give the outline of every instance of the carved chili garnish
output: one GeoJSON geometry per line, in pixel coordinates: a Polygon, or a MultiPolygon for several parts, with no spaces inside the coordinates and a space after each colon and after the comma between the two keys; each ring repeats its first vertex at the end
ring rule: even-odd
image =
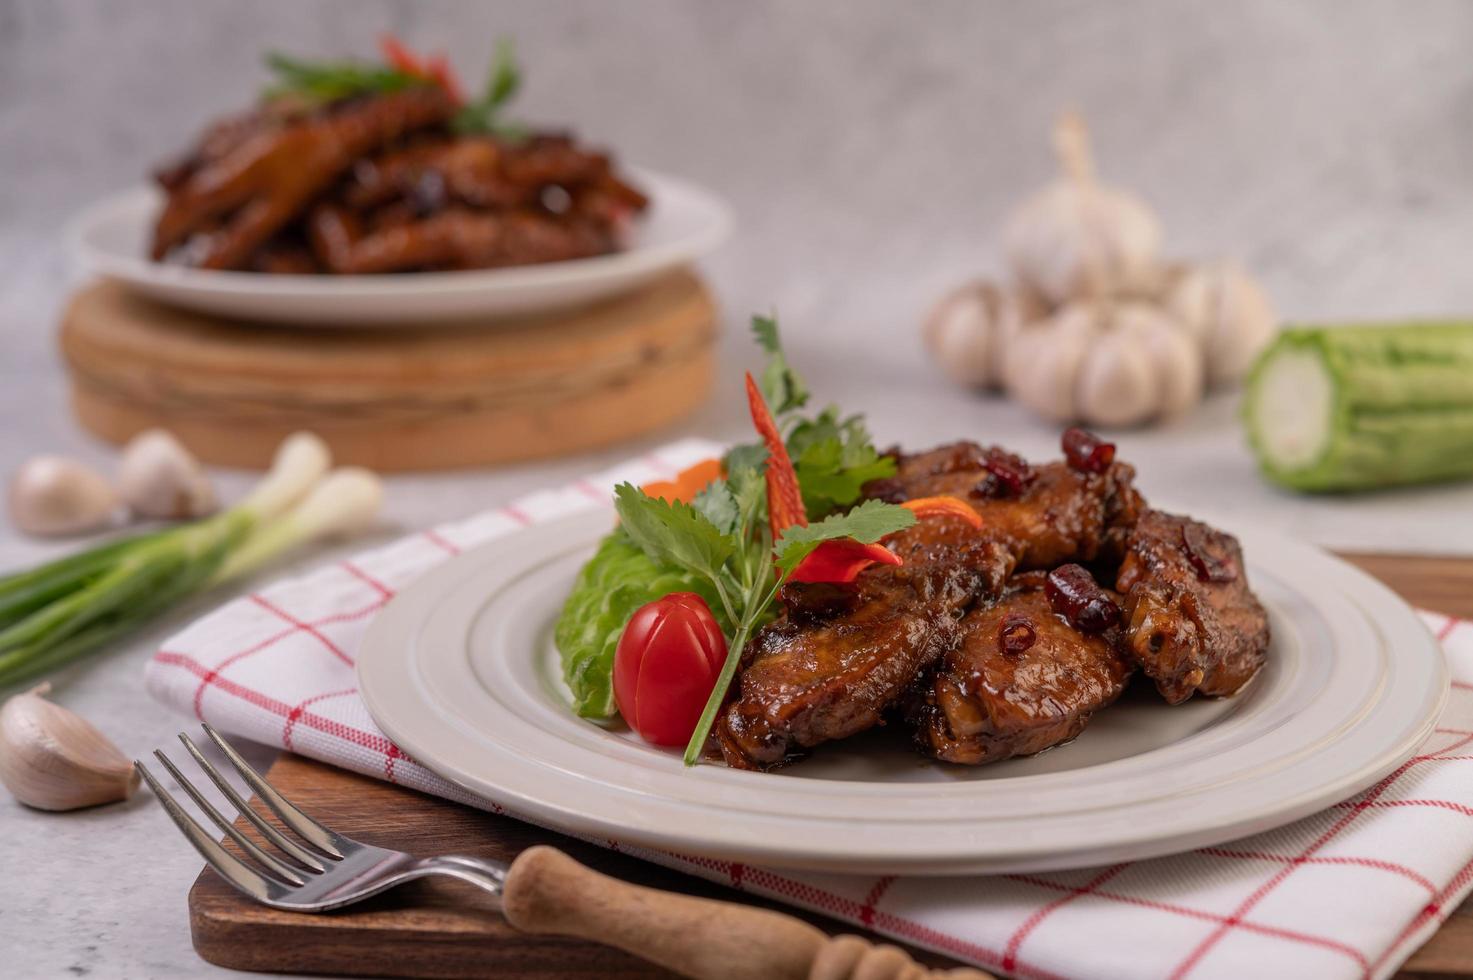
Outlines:
{"type": "Polygon", "coordinates": [[[1113,462],[1116,452],[1115,444],[1102,440],[1096,435],[1082,428],[1072,427],[1064,431],[1061,441],[1063,452],[1070,467],[1081,472],[1104,473],[1113,462]]]}
{"type": "Polygon", "coordinates": [[[779,541],[783,530],[791,526],[806,526],[808,522],[799,483],[785,443],[757,384],[748,372],[745,380],[750,412],[755,428],[762,438],[768,451],[768,460],[765,472],[770,526],[773,542],[779,541]]]}
{"type": "Polygon", "coordinates": [[[1183,550],[1201,581],[1221,583],[1234,581],[1238,576],[1238,569],[1231,555],[1230,543],[1226,535],[1196,523],[1190,522],[1182,526],[1182,544],[1183,550]]]}
{"type": "Polygon", "coordinates": [[[1119,622],[1121,613],[1116,603],[1098,584],[1088,570],[1077,564],[1070,563],[1059,567],[1050,572],[1045,583],[1045,592],[1053,610],[1082,632],[1099,634],[1119,622]]]}
{"type": "Polygon", "coordinates": [[[988,474],[972,488],[969,495],[975,498],[995,498],[1020,496],[1037,477],[1031,466],[1020,457],[997,447],[991,447],[986,450],[982,463],[988,474]]]}
{"type": "Polygon", "coordinates": [[[1037,632],[1031,620],[1023,614],[1013,613],[1006,616],[999,625],[998,634],[998,649],[1005,655],[1019,655],[1029,649],[1037,641],[1037,632]]]}

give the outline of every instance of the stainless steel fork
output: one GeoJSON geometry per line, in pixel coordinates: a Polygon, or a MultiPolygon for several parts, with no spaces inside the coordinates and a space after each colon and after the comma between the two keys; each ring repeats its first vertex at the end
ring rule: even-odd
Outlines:
{"type": "Polygon", "coordinates": [[[435,875],[457,878],[492,893],[508,922],[524,932],[570,935],[611,945],[693,978],[848,980],[917,980],[946,977],[955,980],[992,980],[977,970],[928,971],[894,946],[875,945],[857,936],[830,937],[812,925],[782,913],[635,886],[590,870],[554,848],[537,845],[509,864],[462,855],[423,857],[363,843],[327,829],[282,796],[208,724],[205,732],[258,797],[297,839],[282,833],[248,804],[184,732],[179,737],[189,754],[232,805],[280,854],[273,854],[238,830],[160,750],[153,754],[195,804],[250,860],[232,855],[174,799],[140,761],[134,764],[168,813],[210,867],[241,892],[262,903],[280,909],[315,913],[340,908],[414,879],[435,875]]]}
{"type": "Polygon", "coordinates": [[[410,880],[433,875],[450,876],[480,887],[501,899],[508,866],[468,856],[414,857],[406,853],[365,844],[329,830],[284,798],[209,725],[203,726],[206,733],[259,798],[301,841],[289,839],[250,806],[210,762],[186,732],[178,735],[186,750],[239,814],[251,823],[269,843],[279,849],[291,862],[275,856],[238,831],[160,749],[153,754],[202,812],[260,866],[254,867],[230,853],[169,794],[141,762],[134,764],[171,817],[211,868],[237,889],[269,907],[306,912],[321,912],[343,907],[410,880]]]}

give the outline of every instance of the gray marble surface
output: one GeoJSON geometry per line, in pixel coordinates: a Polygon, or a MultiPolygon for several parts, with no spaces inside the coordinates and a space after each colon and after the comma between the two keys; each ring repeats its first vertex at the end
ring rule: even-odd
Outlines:
{"type": "MultiPolygon", "coordinates": [[[[745,2],[509,2],[496,4],[194,0],[0,0],[0,419],[0,472],[38,451],[69,451],[110,467],[113,455],[71,423],[51,331],[71,277],[62,242],[63,223],[89,200],[131,184],[217,112],[238,105],[260,83],[259,52],[363,53],[386,26],[427,47],[443,46],[476,78],[497,35],[515,34],[528,70],[522,115],[568,125],[617,147],[625,158],[701,181],[733,200],[741,219],[738,237],[706,266],[727,310],[726,369],[707,409],[665,438],[692,432],[731,437],[744,431],[737,368],[755,363],[741,324],[747,311],[780,310],[792,353],[820,395],[868,412],[879,438],[913,444],[967,434],[1048,452],[1055,433],[1009,404],[953,390],[940,382],[918,345],[916,322],[941,290],[970,275],[997,273],[996,229],[1012,203],[1046,177],[1048,123],[1060,107],[1078,105],[1092,122],[1102,170],[1142,191],[1160,210],[1174,255],[1239,257],[1260,274],[1289,318],[1383,317],[1473,311],[1473,278],[1466,274],[1473,206],[1466,175],[1473,170],[1473,65],[1467,58],[1473,7],[1462,3],[1203,3],[745,2]]],[[[0,973],[12,976],[178,977],[213,972],[190,951],[184,896],[199,864],[149,799],[69,817],[41,816],[0,795],[0,973]]],[[[1473,490],[1466,485],[1343,499],[1296,499],[1261,483],[1241,442],[1232,396],[1218,396],[1179,425],[1120,437],[1151,496],[1235,526],[1270,526],[1331,547],[1473,553],[1473,490]]],[[[57,697],[94,720],[132,754],[168,744],[183,722],[146,698],[139,675],[151,647],[192,614],[188,611],[61,680],[57,697]]],[[[496,503],[609,462],[639,446],[554,463],[391,481],[384,534],[496,503]]],[[[53,550],[0,531],[0,569],[44,556],[53,550]]],[[[237,493],[247,478],[225,473],[221,485],[237,493]]]]}

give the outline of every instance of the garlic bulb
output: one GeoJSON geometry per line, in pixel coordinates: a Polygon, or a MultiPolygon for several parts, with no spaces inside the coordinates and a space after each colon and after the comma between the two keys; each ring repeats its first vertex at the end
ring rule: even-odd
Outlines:
{"type": "Polygon", "coordinates": [[[1000,389],[1004,383],[1004,355],[1008,341],[1023,325],[1031,310],[1029,298],[984,281],[976,281],[958,288],[943,299],[927,318],[923,328],[923,338],[929,350],[948,378],[959,384],[1000,389]]]}
{"type": "Polygon", "coordinates": [[[103,476],[76,460],[59,456],[39,456],[25,462],[12,479],[9,491],[9,510],[12,523],[24,533],[42,536],[75,534],[101,529],[110,523],[117,506],[117,499],[111,486],[103,476]]]}
{"type": "Polygon", "coordinates": [[[199,517],[216,510],[217,500],[212,484],[198,462],[170,432],[154,428],[134,437],[124,449],[119,470],[119,489],[122,499],[135,514],[141,517],[168,520],[199,517]]]}
{"type": "Polygon", "coordinates": [[[1010,218],[1005,233],[1005,249],[1018,280],[1056,306],[1082,298],[1102,298],[1150,291],[1156,274],[1161,237],[1160,222],[1149,206],[1130,192],[1098,183],[1095,179],[1085,124],[1077,114],[1067,112],[1055,126],[1054,143],[1064,176],[1024,202],[1010,218]]]}
{"type": "Polygon", "coordinates": [[[1070,304],[1045,321],[1023,329],[1014,338],[1007,357],[1008,391],[1015,399],[1056,422],[1082,421],[1088,424],[1111,427],[1136,425],[1182,413],[1200,399],[1203,385],[1201,355],[1189,334],[1155,306],[1139,302],[1070,304]]]}
{"type": "Polygon", "coordinates": [[[50,686],[44,684],[29,692],[11,697],[0,709],[0,780],[21,803],[43,810],[63,811],[126,799],[136,790],[140,778],[133,765],[107,738],[80,716],[43,698],[50,686]]]}
{"type": "Polygon", "coordinates": [[[1170,313],[1194,334],[1203,352],[1208,383],[1215,386],[1237,382],[1244,377],[1258,355],[1274,336],[1278,320],[1268,296],[1256,281],[1233,262],[1217,262],[1186,271],[1174,282],[1167,294],[1166,305],[1170,313]]]}

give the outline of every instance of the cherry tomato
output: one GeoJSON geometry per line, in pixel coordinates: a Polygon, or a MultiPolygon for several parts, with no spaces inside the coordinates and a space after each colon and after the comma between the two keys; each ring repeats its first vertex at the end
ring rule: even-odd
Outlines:
{"type": "Polygon", "coordinates": [[[688,742],[717,680],[727,654],[727,642],[708,605],[698,594],[680,591],[638,608],[626,626],[615,651],[613,679],[616,702],[623,719],[648,742],[664,746],[682,746],[688,742]]]}

